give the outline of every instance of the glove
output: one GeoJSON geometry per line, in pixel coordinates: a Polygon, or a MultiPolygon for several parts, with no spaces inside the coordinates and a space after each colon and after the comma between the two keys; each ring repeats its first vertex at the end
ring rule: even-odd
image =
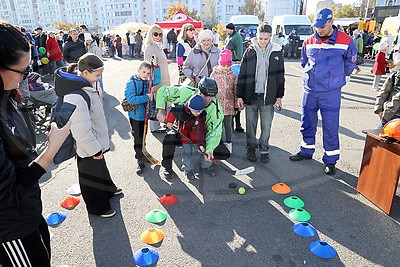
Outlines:
{"type": "Polygon", "coordinates": [[[346,76],[345,80],[346,78],[346,85],[350,80],[350,76],[346,76]]]}

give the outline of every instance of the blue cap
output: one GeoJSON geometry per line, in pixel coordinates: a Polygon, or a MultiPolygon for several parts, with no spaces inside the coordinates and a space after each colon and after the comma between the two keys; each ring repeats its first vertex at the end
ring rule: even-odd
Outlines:
{"type": "Polygon", "coordinates": [[[188,106],[191,111],[195,112],[199,112],[199,113],[203,111],[205,107],[205,105],[203,97],[197,94],[193,96],[192,96],[188,102],[188,106]]]}
{"type": "Polygon", "coordinates": [[[327,8],[324,8],[317,11],[314,16],[314,22],[312,26],[320,28],[325,26],[324,25],[330,20],[333,19],[332,10],[327,8]]]}

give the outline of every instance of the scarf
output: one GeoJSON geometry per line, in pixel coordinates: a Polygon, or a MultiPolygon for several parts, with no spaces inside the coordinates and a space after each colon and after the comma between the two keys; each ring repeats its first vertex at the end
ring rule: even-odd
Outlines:
{"type": "Polygon", "coordinates": [[[194,38],[194,37],[192,38],[187,38],[186,41],[189,45],[192,49],[196,44],[196,42],[194,38]]]}

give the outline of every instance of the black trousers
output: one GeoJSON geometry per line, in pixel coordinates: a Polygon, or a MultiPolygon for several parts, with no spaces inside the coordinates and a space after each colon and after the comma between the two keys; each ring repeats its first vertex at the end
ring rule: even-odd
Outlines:
{"type": "Polygon", "coordinates": [[[144,121],[138,121],[131,118],[129,119],[130,123],[134,140],[134,144],[135,158],[137,159],[141,159],[145,156],[144,155],[142,151],[143,140],[144,130],[144,121]]]}
{"type": "Polygon", "coordinates": [[[101,215],[105,213],[111,209],[110,201],[109,200],[114,194],[116,187],[112,180],[104,158],[103,159],[83,158],[78,157],[77,160],[79,180],[82,196],[86,204],[87,209],[88,213],[96,215],[101,215]]]}
{"type": "MultiPolygon", "coordinates": [[[[175,133],[171,131],[166,134],[163,140],[162,160],[161,165],[167,169],[172,169],[172,159],[173,161],[176,146],[181,146],[182,144],[179,136],[175,133]]],[[[220,143],[214,150],[213,153],[215,159],[221,160],[225,160],[229,158],[231,154],[230,153],[227,147],[221,142],[220,143]]]]}
{"type": "Polygon", "coordinates": [[[19,266],[46,267],[50,267],[51,250],[50,247],[50,237],[47,224],[43,217],[42,217],[39,225],[35,231],[31,234],[22,238],[5,242],[0,245],[0,266],[6,267],[19,266]]]}

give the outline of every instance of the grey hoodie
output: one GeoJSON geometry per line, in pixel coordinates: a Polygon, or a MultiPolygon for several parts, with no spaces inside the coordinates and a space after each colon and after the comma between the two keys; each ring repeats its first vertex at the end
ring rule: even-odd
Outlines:
{"type": "Polygon", "coordinates": [[[262,51],[262,50],[259,45],[257,39],[257,37],[255,37],[251,39],[252,44],[254,47],[257,55],[256,82],[255,93],[256,93],[260,94],[265,93],[267,86],[266,81],[268,80],[268,76],[269,58],[271,54],[272,50],[272,45],[271,40],[267,45],[266,51],[262,51]]]}

